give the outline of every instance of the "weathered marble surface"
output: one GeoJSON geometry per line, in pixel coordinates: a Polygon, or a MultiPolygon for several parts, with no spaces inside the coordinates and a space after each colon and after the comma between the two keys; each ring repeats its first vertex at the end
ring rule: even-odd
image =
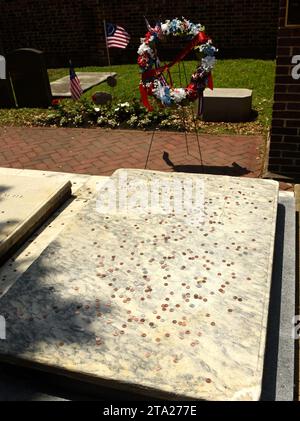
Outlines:
{"type": "MultiPolygon", "coordinates": [[[[261,387],[272,263],[278,189],[277,182],[202,175],[156,173],[149,171],[129,170],[129,179],[182,177],[205,180],[205,219],[198,227],[184,223],[193,215],[178,217],[155,215],[148,216],[102,215],[95,211],[95,200],[90,200],[0,301],[0,313],[7,317],[7,340],[0,342],[1,359],[17,358],[46,365],[54,370],[64,369],[71,375],[85,375],[95,382],[114,382],[138,389],[145,388],[142,392],[160,396],[164,393],[174,393],[180,397],[212,400],[247,399],[259,399],[261,387]]],[[[113,177],[123,172],[118,170],[113,177]]]]}
{"type": "Polygon", "coordinates": [[[71,193],[71,183],[67,180],[47,180],[43,178],[22,177],[18,175],[10,175],[0,174],[0,260],[3,260],[10,250],[15,245],[30,234],[34,228],[42,222],[42,220],[63,203],[63,201],[70,197],[71,193]]]}
{"type": "MultiPolygon", "coordinates": [[[[87,91],[88,89],[101,83],[106,81],[109,76],[116,76],[116,72],[77,72],[77,75],[80,81],[83,92],[87,91]]],[[[52,95],[54,97],[71,97],[70,88],[70,79],[68,75],[50,83],[52,95]]]]}

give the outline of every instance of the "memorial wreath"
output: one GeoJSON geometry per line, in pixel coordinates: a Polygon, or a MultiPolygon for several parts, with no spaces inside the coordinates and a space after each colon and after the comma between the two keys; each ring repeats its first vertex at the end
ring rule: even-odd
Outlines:
{"type": "Polygon", "coordinates": [[[206,87],[213,89],[213,84],[211,72],[216,62],[215,55],[217,49],[213,46],[212,41],[205,33],[205,28],[200,24],[195,24],[183,18],[180,20],[177,18],[163,22],[158,22],[153,29],[146,20],[148,31],[142,40],[138,50],[138,64],[141,70],[141,79],[139,87],[142,102],[148,111],[154,110],[147,97],[151,96],[160,101],[163,106],[185,105],[189,102],[194,101],[199,98],[199,114],[202,114],[202,102],[203,92],[206,87]],[[195,71],[192,75],[189,83],[185,88],[181,87],[174,87],[170,71],[171,67],[181,62],[193,49],[198,49],[201,54],[201,60],[195,71]],[[161,66],[158,53],[159,42],[171,36],[187,40],[188,44],[170,63],[161,66]],[[168,73],[169,84],[164,75],[164,71],[168,73]]]}

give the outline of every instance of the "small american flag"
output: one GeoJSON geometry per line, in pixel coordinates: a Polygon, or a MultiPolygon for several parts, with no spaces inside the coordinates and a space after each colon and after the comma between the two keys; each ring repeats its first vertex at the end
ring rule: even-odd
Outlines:
{"type": "Polygon", "coordinates": [[[127,33],[125,29],[117,25],[112,24],[107,22],[106,27],[106,33],[107,39],[106,37],[107,47],[109,48],[113,47],[120,48],[125,48],[128,44],[130,39],[130,35],[127,33]]]}
{"type": "Polygon", "coordinates": [[[71,62],[70,63],[70,89],[71,95],[74,100],[79,100],[83,92],[81,86],[80,81],[76,74],[73,66],[71,62]]]}

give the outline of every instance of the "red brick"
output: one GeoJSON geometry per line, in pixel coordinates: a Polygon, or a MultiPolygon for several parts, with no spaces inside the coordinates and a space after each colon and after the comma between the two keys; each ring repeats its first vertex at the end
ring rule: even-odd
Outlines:
{"type": "Polygon", "coordinates": [[[272,128],[271,133],[275,135],[297,135],[297,128],[289,128],[281,127],[279,128],[272,128]]]}
{"type": "Polygon", "coordinates": [[[299,94],[295,92],[293,93],[275,93],[274,100],[280,102],[288,102],[292,101],[295,102],[296,101],[300,102],[300,92],[299,94]]]}
{"type": "MultiPolygon", "coordinates": [[[[272,122],[272,127],[277,127],[275,128],[282,127],[284,126],[285,120],[281,119],[277,119],[276,121],[275,118],[272,122]]],[[[289,126],[292,127],[297,127],[295,126],[289,126]]]]}
{"type": "Polygon", "coordinates": [[[273,116],[276,120],[278,118],[295,119],[299,119],[300,122],[300,110],[298,111],[275,111],[273,112],[273,116]]]}
{"type": "Polygon", "coordinates": [[[271,147],[272,150],[288,151],[298,151],[298,146],[297,144],[289,143],[283,143],[281,144],[272,144],[271,147]]]}
{"type": "Polygon", "coordinates": [[[274,143],[281,143],[283,140],[283,134],[282,136],[278,135],[272,135],[271,137],[271,141],[272,145],[274,143]]]}
{"type": "Polygon", "coordinates": [[[270,157],[269,160],[269,164],[271,165],[275,164],[284,165],[293,165],[294,162],[293,159],[281,158],[276,158],[270,157]]]}
{"type": "Polygon", "coordinates": [[[276,151],[272,149],[271,149],[269,153],[269,157],[280,157],[284,152],[279,151],[281,150],[276,150],[276,151]]]}
{"type": "MultiPolygon", "coordinates": [[[[285,109],[290,110],[300,110],[300,99],[299,102],[291,102],[287,104],[287,108],[285,109]]],[[[298,122],[298,127],[300,127],[300,122],[298,122]]]]}
{"type": "MultiPolygon", "coordinates": [[[[299,126],[299,120],[286,120],[286,127],[293,127],[298,128],[299,126]]],[[[276,126],[274,125],[274,121],[273,124],[275,128],[276,126]]]]}
{"type": "Polygon", "coordinates": [[[300,151],[296,152],[298,151],[287,152],[289,151],[283,151],[282,153],[281,151],[282,157],[287,158],[300,158],[300,151]]]}

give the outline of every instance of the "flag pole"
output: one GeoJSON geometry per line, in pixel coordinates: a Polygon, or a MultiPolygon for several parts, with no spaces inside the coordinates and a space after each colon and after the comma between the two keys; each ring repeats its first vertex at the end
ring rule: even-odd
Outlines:
{"type": "Polygon", "coordinates": [[[109,68],[111,65],[109,51],[108,45],[107,42],[107,35],[106,22],[107,21],[103,20],[104,28],[105,39],[106,45],[107,55],[109,68]]]}

